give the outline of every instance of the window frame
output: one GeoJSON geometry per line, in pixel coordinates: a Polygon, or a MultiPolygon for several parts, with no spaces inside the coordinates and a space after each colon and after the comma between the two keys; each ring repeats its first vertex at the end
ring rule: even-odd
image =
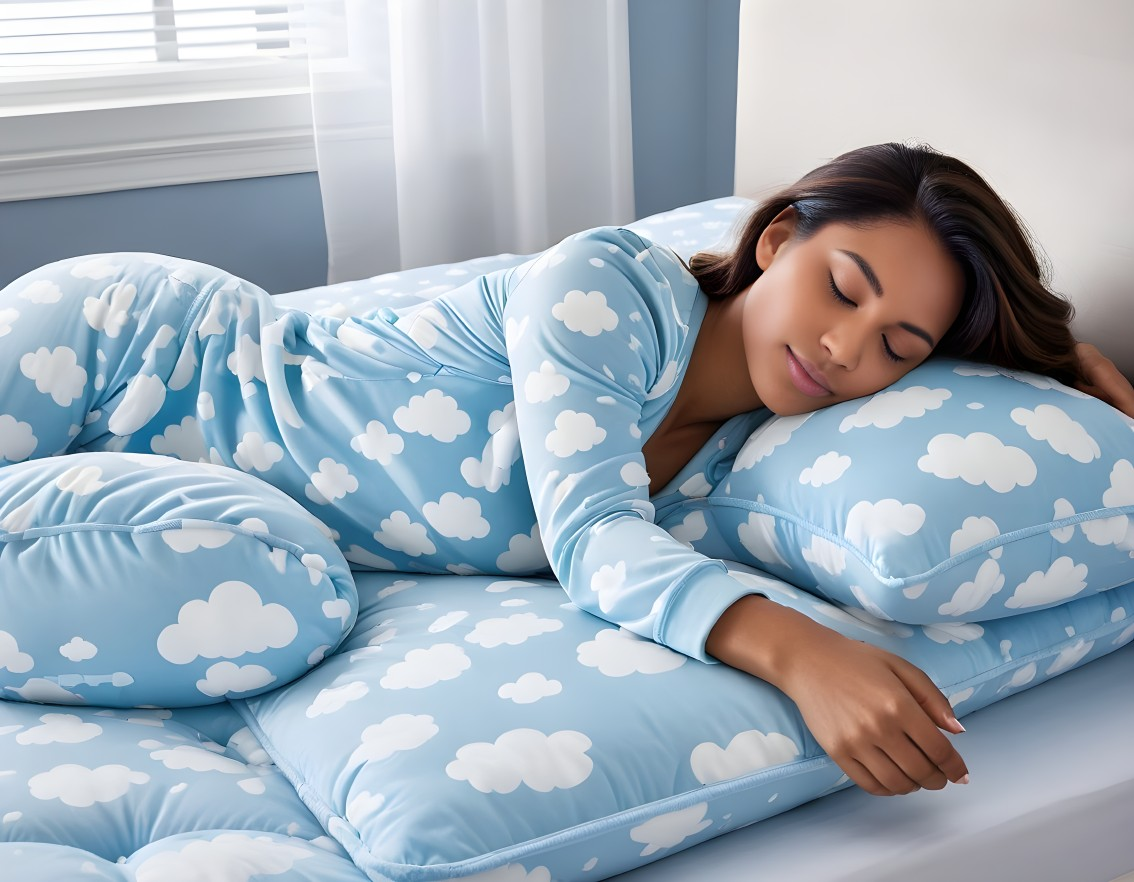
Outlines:
{"type": "Polygon", "coordinates": [[[74,195],[209,181],[312,172],[316,168],[308,66],[305,58],[258,58],[110,66],[69,71],[21,72],[18,79],[0,73],[0,202],[74,195]]]}

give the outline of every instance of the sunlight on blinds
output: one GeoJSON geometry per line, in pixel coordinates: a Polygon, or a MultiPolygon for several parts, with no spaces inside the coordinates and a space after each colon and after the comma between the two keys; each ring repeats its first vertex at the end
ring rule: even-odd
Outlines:
{"type": "Polygon", "coordinates": [[[285,58],[303,53],[302,33],[298,24],[302,3],[264,0],[116,0],[112,3],[87,0],[0,0],[0,67],[12,75],[13,68],[34,71],[65,68],[168,63],[191,61],[285,58]]]}

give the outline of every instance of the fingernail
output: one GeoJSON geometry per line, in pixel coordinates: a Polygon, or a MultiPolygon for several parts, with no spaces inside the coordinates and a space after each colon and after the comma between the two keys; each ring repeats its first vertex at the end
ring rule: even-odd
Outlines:
{"type": "Polygon", "coordinates": [[[970,781],[970,777],[967,772],[964,776],[958,779],[956,783],[961,784],[968,784],[970,781]]]}
{"type": "Polygon", "coordinates": [[[962,724],[955,717],[950,717],[951,723],[955,725],[958,730],[962,733],[966,731],[962,724]]]}

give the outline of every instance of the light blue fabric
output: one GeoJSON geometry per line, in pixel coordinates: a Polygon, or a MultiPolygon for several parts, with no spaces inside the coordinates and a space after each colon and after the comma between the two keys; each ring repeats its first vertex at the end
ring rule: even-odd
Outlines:
{"type": "Polygon", "coordinates": [[[0,694],[6,699],[116,707],[197,705],[274,688],[301,675],[339,644],[354,622],[358,599],[348,565],[320,522],[278,490],[241,471],[150,454],[90,452],[33,460],[0,469],[0,694]]]}
{"type": "MultiPolygon", "coordinates": [[[[732,669],[701,664],[567,605],[554,581],[371,574],[360,576],[360,620],[341,650],[297,683],[235,704],[281,770],[298,786],[307,805],[373,880],[432,880],[485,872],[485,879],[585,879],[606,877],[813,799],[848,782],[805,729],[794,703],[773,687],[732,669]]],[[[737,579],[843,634],[898,653],[928,672],[961,716],[1109,652],[1134,639],[1134,585],[1043,610],[979,624],[903,625],[835,605],[736,564],[737,579]]]]}
{"type": "MultiPolygon", "coordinates": [[[[14,461],[82,448],[112,475],[106,500],[122,500],[158,475],[138,453],[180,457],[177,491],[157,495],[223,525],[261,516],[271,531],[232,532],[250,550],[268,534],[309,547],[322,531],[303,539],[274,520],[287,509],[258,478],[287,473],[277,485],[321,518],[355,571],[361,612],[346,644],[292,684],[241,703],[162,710],[116,710],[0,701],[0,866],[25,882],[78,878],[188,882],[431,880],[453,875],[493,882],[602,879],[848,785],[802,726],[795,708],[778,690],[728,668],[706,666],[577,609],[553,580],[518,575],[538,572],[531,501],[502,546],[441,535],[433,523],[366,523],[361,513],[392,504],[378,458],[447,447],[389,420],[442,371],[409,384],[410,365],[437,362],[431,349],[464,336],[491,363],[499,336],[427,301],[463,287],[480,271],[505,271],[529,259],[505,255],[272,298],[209,267],[151,256],[132,265],[133,292],[101,275],[115,259],[71,263],[60,284],[9,290],[0,309],[0,346],[27,350],[0,383],[0,454],[14,461]],[[389,353],[395,380],[363,384],[351,367],[379,369],[361,341],[396,328],[404,345],[389,353]],[[322,502],[344,487],[320,460],[341,454],[364,466],[367,450],[376,457],[340,507],[322,502]],[[233,519],[193,494],[198,481],[221,487],[217,464],[245,470],[224,472],[233,519]],[[363,572],[370,566],[466,571],[483,558],[496,577],[363,572]],[[298,442],[299,463],[268,446],[275,429],[298,442]],[[333,451],[311,427],[319,426],[360,446],[333,451]],[[404,389],[402,401],[381,398],[391,388],[404,389]],[[356,426],[343,418],[372,408],[356,426]],[[387,437],[366,424],[381,417],[387,437]]],[[[863,612],[853,591],[842,606],[736,564],[731,575],[700,564],[699,579],[766,595],[846,634],[884,646],[926,669],[962,715],[1116,649],[1134,639],[1134,585],[988,622],[905,626],[863,612]]],[[[554,453],[512,461],[503,397],[493,433],[487,411],[453,446],[469,445],[462,457],[424,457],[400,474],[425,483],[446,469],[464,497],[497,501],[527,485],[527,473],[555,471],[554,453]]],[[[732,420],[692,464],[651,500],[661,521],[690,504],[661,539],[664,567],[701,560],[678,543],[694,541],[687,519],[714,489],[751,502],[732,467],[745,442],[769,415],[759,412],[732,420]]],[[[599,415],[603,366],[659,375],[691,345],[692,303],[653,342],[658,358],[633,365],[630,347],[612,350],[580,331],[563,357],[599,415]]],[[[688,255],[723,235],[745,202],[730,198],[635,223],[636,232],[688,255]]],[[[4,467],[40,475],[44,524],[94,500],[72,489],[93,486],[81,469],[56,483],[80,459],[60,458],[4,467]]],[[[665,598],[683,625],[667,633],[663,618],[642,617],[635,597],[617,598],[629,623],[694,650],[711,610],[697,609],[700,594],[671,588],[665,598]]],[[[213,578],[202,547],[182,567],[139,566],[137,573],[162,576],[168,615],[179,614],[171,598],[213,578]]],[[[634,531],[649,530],[646,502],[618,469],[588,506],[612,504],[634,531]]],[[[20,597],[59,590],[61,602],[40,609],[55,629],[76,623],[76,579],[19,583],[20,597]]],[[[336,576],[302,599],[305,622],[338,626],[321,608],[347,596],[336,576]]],[[[632,274],[645,280],[658,270],[680,296],[685,277],[649,249],[632,274]]],[[[504,390],[499,374],[442,375],[449,390],[504,390]]],[[[152,654],[152,634],[119,630],[117,652],[152,654]]],[[[572,590],[605,617],[600,591],[583,581],[572,590]]],[[[106,586],[126,597],[140,586],[107,575],[106,586]]],[[[22,688],[28,678],[0,660],[0,673],[22,688]]],[[[808,422],[774,456],[809,438],[808,422]]],[[[785,573],[810,585],[817,579],[810,567],[785,573]]],[[[738,553],[736,541],[717,533],[721,552],[738,553]]],[[[107,628],[116,620],[101,608],[91,624],[107,628]]],[[[641,394],[643,417],[662,406],[641,394]]],[[[298,585],[310,573],[293,554],[298,585]]],[[[121,524],[143,514],[120,509],[121,524]]],[[[798,480],[789,467],[776,485],[798,480]]]]}
{"type": "Polygon", "coordinates": [[[742,418],[725,427],[658,499],[658,523],[706,555],[742,560],[827,597],[900,622],[982,621],[1054,605],[1134,581],[1134,421],[1101,401],[1041,376],[934,358],[883,392],[797,417],[772,418],[759,425],[760,415],[742,418]]]}
{"type": "Polygon", "coordinates": [[[705,661],[704,640],[721,612],[749,590],[726,574],[721,564],[692,551],[655,526],[641,448],[673,403],[707,300],[675,254],[627,230],[602,228],[579,234],[521,265],[478,276],[426,303],[344,319],[279,308],[257,287],[214,268],[152,255],[100,255],[55,263],[14,282],[0,294],[0,311],[11,339],[0,362],[0,464],[72,450],[158,453],[242,469],[282,490],[326,523],[347,559],[357,566],[412,572],[547,572],[547,562],[577,605],[705,661]]]}

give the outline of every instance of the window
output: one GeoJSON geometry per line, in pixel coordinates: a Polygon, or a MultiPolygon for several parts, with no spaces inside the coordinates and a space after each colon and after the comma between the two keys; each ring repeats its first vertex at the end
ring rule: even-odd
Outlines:
{"type": "Polygon", "coordinates": [[[209,180],[310,171],[315,168],[302,3],[263,0],[24,0],[2,0],[0,14],[0,201],[209,180]]]}

